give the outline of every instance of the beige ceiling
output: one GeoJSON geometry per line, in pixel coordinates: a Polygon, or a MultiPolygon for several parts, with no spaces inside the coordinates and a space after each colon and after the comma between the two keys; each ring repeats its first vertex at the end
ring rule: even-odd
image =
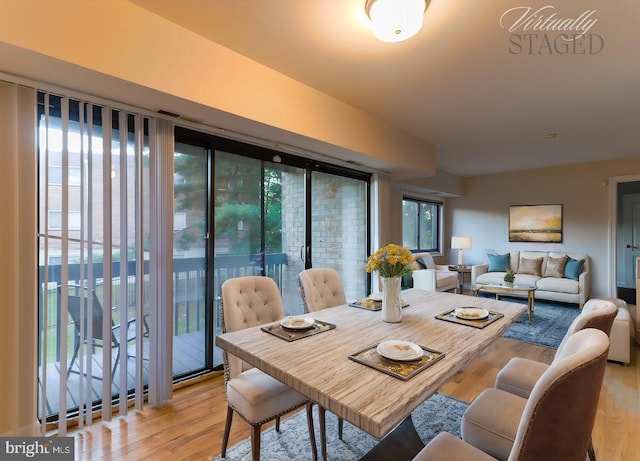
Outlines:
{"type": "Polygon", "coordinates": [[[466,176],[640,155],[640,3],[636,0],[570,0],[546,1],[490,0],[432,0],[424,18],[423,30],[408,41],[393,44],[377,41],[369,30],[362,0],[130,0],[136,4],[235,51],[332,96],[377,115],[408,132],[436,145],[439,170],[466,176]],[[565,25],[582,26],[595,19],[585,39],[576,42],[576,52],[557,52],[552,48],[556,42],[566,49],[569,45],[558,40],[561,31],[507,30],[521,13],[515,11],[506,15],[501,25],[501,15],[513,7],[545,7],[546,17],[555,12],[556,18],[577,20],[565,25]],[[510,40],[522,44],[521,52],[510,52],[510,40]],[[532,38],[531,53],[527,42],[512,34],[532,38]],[[558,133],[554,139],[547,139],[548,133],[558,133]],[[595,52],[589,52],[589,39],[595,52]]]}

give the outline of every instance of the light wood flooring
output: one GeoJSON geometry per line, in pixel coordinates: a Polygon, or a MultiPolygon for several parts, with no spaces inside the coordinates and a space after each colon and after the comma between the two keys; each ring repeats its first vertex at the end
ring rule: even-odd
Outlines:
{"type": "MultiPolygon", "coordinates": [[[[76,461],[145,460],[210,460],[213,455],[219,454],[226,413],[226,403],[222,375],[176,390],[172,401],[164,407],[137,412],[72,433],[76,440],[76,461]]],[[[632,349],[632,362],[628,367],[608,362],[593,436],[598,461],[640,461],[640,375],[638,364],[640,350],[635,343],[632,349]]],[[[468,403],[485,388],[492,385],[499,369],[514,355],[550,363],[554,353],[552,349],[505,338],[499,338],[467,368],[439,390],[468,403]]],[[[248,425],[240,418],[235,417],[229,446],[249,436],[248,425]]]]}

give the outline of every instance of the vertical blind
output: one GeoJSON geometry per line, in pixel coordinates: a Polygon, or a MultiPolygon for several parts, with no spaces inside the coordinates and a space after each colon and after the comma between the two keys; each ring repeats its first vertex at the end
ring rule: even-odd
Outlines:
{"type": "Polygon", "coordinates": [[[68,419],[76,416],[79,428],[90,424],[100,410],[102,420],[110,420],[113,413],[126,414],[130,402],[140,410],[146,399],[156,406],[171,397],[171,304],[172,295],[171,272],[172,237],[167,231],[173,229],[173,125],[169,122],[126,110],[41,91],[38,95],[39,222],[38,227],[39,271],[39,389],[38,410],[43,434],[55,424],[60,435],[66,434],[68,419]]]}

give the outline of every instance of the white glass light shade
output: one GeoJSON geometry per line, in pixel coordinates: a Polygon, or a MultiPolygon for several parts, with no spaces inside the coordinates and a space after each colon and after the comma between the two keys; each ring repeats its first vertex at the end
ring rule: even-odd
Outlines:
{"type": "Polygon", "coordinates": [[[379,39],[386,42],[397,42],[405,40],[416,34],[422,28],[424,13],[428,4],[428,0],[367,0],[365,7],[367,14],[371,20],[373,27],[374,35],[379,39]]]}
{"type": "Polygon", "coordinates": [[[462,259],[462,249],[468,249],[472,248],[472,239],[469,237],[460,237],[452,236],[451,243],[451,249],[458,249],[458,266],[463,266],[462,259]]]}

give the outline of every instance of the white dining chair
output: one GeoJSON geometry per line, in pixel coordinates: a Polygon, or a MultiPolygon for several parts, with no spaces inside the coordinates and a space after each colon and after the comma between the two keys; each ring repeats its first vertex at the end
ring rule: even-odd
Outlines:
{"type": "MultiPolygon", "coordinates": [[[[223,351],[225,385],[228,407],[220,457],[225,458],[233,414],[237,413],[251,425],[251,444],[252,460],[256,461],[260,460],[260,440],[262,424],[276,419],[276,431],[280,432],[280,416],[306,405],[308,427],[314,461],[318,458],[312,414],[312,403],[303,395],[258,369],[251,366],[237,357],[223,351]]],[[[281,295],[277,285],[273,279],[260,276],[247,276],[227,280],[222,285],[222,322],[223,332],[231,332],[281,320],[285,315],[281,295]]]]}

